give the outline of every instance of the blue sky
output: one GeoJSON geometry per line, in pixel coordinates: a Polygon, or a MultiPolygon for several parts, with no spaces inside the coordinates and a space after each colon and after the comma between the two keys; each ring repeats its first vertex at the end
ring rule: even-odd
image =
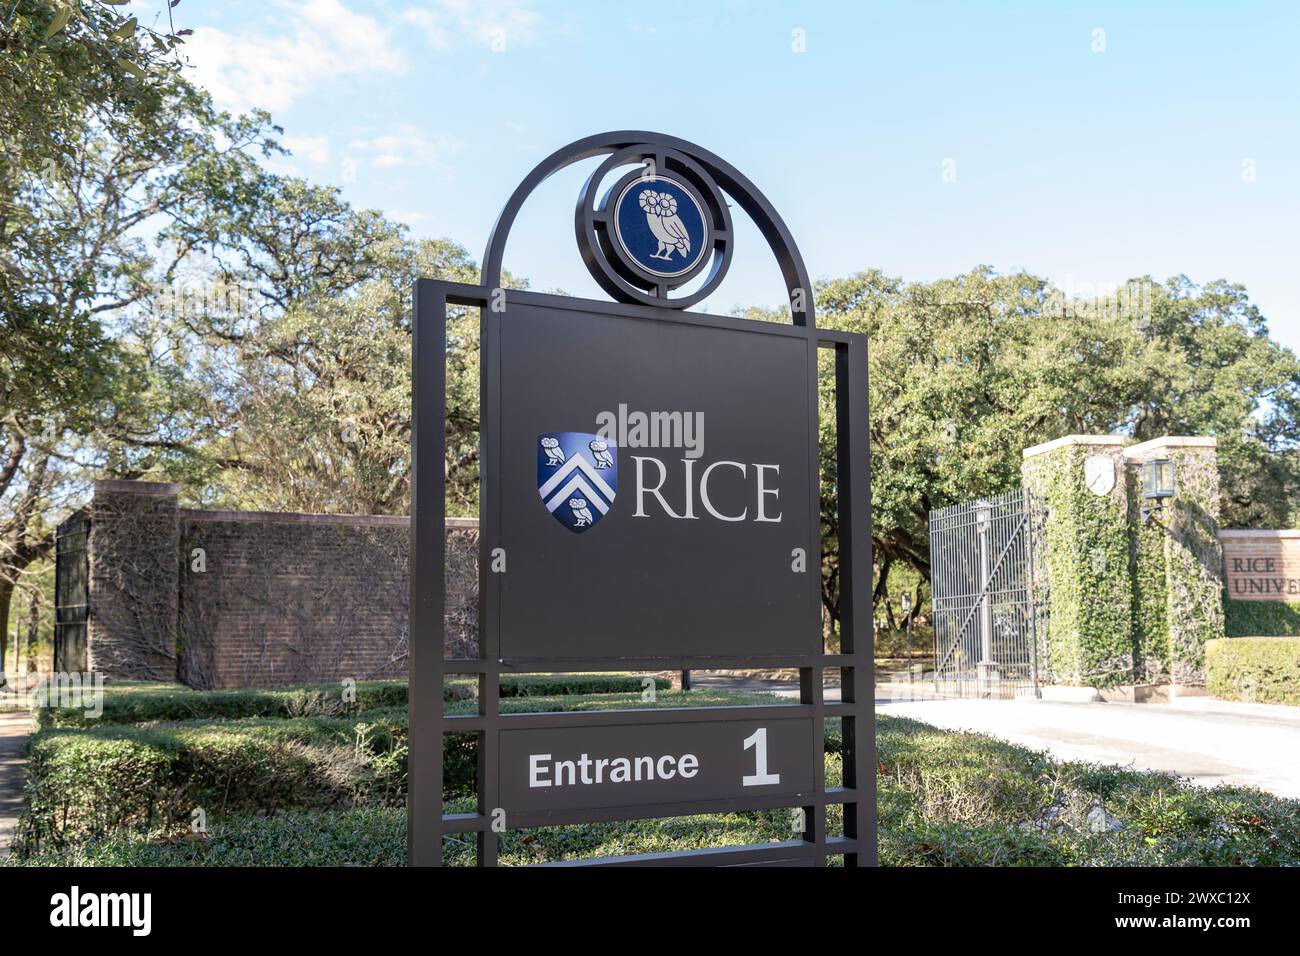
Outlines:
{"type": "MultiPolygon", "coordinates": [[[[1102,289],[1131,276],[1225,278],[1245,284],[1268,318],[1275,337],[1300,351],[1300,282],[1295,235],[1300,204],[1300,60],[1294,53],[1300,5],[1288,3],[997,3],[559,2],[426,0],[187,0],[176,8],[177,25],[197,30],[186,48],[196,76],[226,108],[269,107],[295,154],[282,168],[341,187],[354,204],[381,209],[421,235],[450,237],[480,256],[494,217],[517,181],[553,148],[596,131],[647,128],[690,139],[732,161],[763,189],[788,221],[814,277],[835,277],[874,266],[909,279],[934,279],[987,263],[1002,272],[1025,268],[1075,290],[1102,289]]],[[[578,167],[548,182],[524,211],[507,252],[506,266],[541,288],[602,297],[577,257],[572,230],[572,203],[589,167],[578,167]]],[[[715,311],[782,300],[777,270],[754,230],[739,229],[733,271],[705,307],[715,311]]],[[[162,3],[137,0],[133,6],[147,22],[162,3]]]]}

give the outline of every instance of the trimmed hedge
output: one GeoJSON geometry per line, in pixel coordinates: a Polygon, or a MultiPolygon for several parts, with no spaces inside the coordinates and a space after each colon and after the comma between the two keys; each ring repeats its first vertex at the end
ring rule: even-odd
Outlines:
{"type": "MultiPolygon", "coordinates": [[[[360,681],[355,685],[355,700],[344,700],[344,688],[340,683],[307,685],[280,689],[196,690],[178,684],[114,682],[104,685],[103,713],[98,717],[87,715],[85,707],[43,707],[36,710],[38,727],[88,727],[104,724],[267,717],[343,716],[380,708],[406,707],[408,699],[406,680],[360,681]]],[[[643,681],[641,675],[617,674],[591,674],[503,675],[500,682],[502,698],[641,692],[643,681]]],[[[449,702],[469,700],[476,696],[477,680],[469,677],[455,677],[444,682],[444,699],[449,702]]],[[[670,680],[655,677],[655,685],[660,691],[671,688],[670,680]]]]}
{"type": "Polygon", "coordinates": [[[1300,604],[1275,601],[1251,601],[1224,599],[1225,624],[1226,637],[1300,636],[1300,604]]]}
{"type": "Polygon", "coordinates": [[[1233,637],[1207,642],[1207,689],[1216,698],[1266,703],[1300,705],[1300,638],[1286,637],[1233,637]]]}
{"type": "MultiPolygon", "coordinates": [[[[503,698],[639,693],[643,690],[645,677],[633,674],[605,673],[576,674],[501,675],[500,694],[503,698]]],[[[476,696],[477,681],[473,678],[458,677],[447,680],[446,700],[468,699],[476,696]]],[[[655,677],[654,682],[657,692],[671,689],[672,683],[667,678],[655,677]]]]}
{"type": "MultiPolygon", "coordinates": [[[[1167,774],[1052,760],[1043,754],[981,735],[943,731],[911,720],[881,717],[878,723],[879,846],[882,865],[961,866],[1006,865],[1246,866],[1300,864],[1300,803],[1240,787],[1200,788],[1167,774]]],[[[8,860],[8,865],[257,865],[403,865],[406,812],[394,807],[282,813],[272,817],[209,814],[207,836],[190,834],[184,819],[173,829],[156,828],[148,833],[117,830],[75,845],[8,860]]],[[[508,830],[500,835],[500,863],[510,865],[789,839],[792,821],[788,810],[508,830]]],[[[472,863],[474,835],[457,833],[445,841],[444,862],[457,866],[472,863]]],[[[826,760],[826,785],[842,782],[840,759],[832,753],[826,760]]],[[[472,812],[472,799],[460,798],[447,803],[450,812],[472,812]]],[[[829,808],[828,833],[843,832],[838,808],[829,808]]]]}
{"type": "Polygon", "coordinates": [[[344,700],[344,688],[340,683],[311,685],[279,689],[197,690],[177,684],[113,682],[104,684],[103,711],[99,716],[88,715],[84,707],[36,707],[35,716],[39,727],[90,727],[106,724],[122,724],[209,719],[335,717],[379,708],[405,707],[407,703],[407,685],[405,680],[359,681],[355,686],[355,701],[344,700]]]}
{"type": "Polygon", "coordinates": [[[404,708],[370,711],[356,718],[249,718],[237,721],[190,721],[170,726],[106,725],[88,729],[43,730],[29,741],[26,806],[17,831],[20,843],[30,849],[100,835],[122,828],[151,829],[187,826],[195,809],[214,815],[344,807],[362,803],[396,805],[404,801],[407,727],[404,708]]]}
{"type": "MultiPolygon", "coordinates": [[[[195,808],[221,815],[401,804],[405,796],[408,729],[406,707],[373,709],[351,717],[246,718],[235,720],[193,720],[154,725],[102,724],[87,728],[44,729],[30,740],[26,807],[19,836],[32,848],[106,834],[118,828],[172,828],[187,824],[195,808]]],[[[650,704],[638,694],[504,698],[503,713],[772,703],[770,696],[703,691],[664,691],[650,704]]],[[[473,792],[477,761],[477,735],[450,733],[445,741],[444,793],[448,798],[473,792]]],[[[450,702],[448,713],[474,714],[477,704],[471,699],[450,702]]]]}

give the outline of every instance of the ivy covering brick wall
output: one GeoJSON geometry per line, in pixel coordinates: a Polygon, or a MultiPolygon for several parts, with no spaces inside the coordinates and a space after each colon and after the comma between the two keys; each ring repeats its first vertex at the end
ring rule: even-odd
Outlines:
{"type": "Polygon", "coordinates": [[[1036,547],[1035,571],[1037,599],[1048,603],[1046,627],[1039,627],[1041,680],[1050,683],[1106,687],[1133,682],[1133,646],[1131,630],[1131,592],[1125,494],[1122,476],[1108,495],[1098,497],[1085,486],[1084,461],[1090,455],[1107,455],[1121,477],[1121,441],[1106,443],[1066,443],[1029,456],[1024,460],[1023,477],[1036,508],[1045,510],[1036,547]]]}
{"type": "MultiPolygon", "coordinates": [[[[409,518],[392,516],[339,516],[190,510],[177,508],[177,486],[137,482],[99,482],[90,509],[88,667],[109,677],[182,682],[197,688],[234,688],[405,676],[409,635],[409,518]]],[[[471,521],[452,519],[447,530],[447,654],[473,657],[477,638],[477,526],[471,521]]]]}
{"type": "Polygon", "coordinates": [[[1175,466],[1177,495],[1166,507],[1166,579],[1170,677],[1177,684],[1200,685],[1205,684],[1205,649],[1207,642],[1224,636],[1222,555],[1217,537],[1219,512],[1219,485],[1217,457],[1212,447],[1173,447],[1166,453],[1175,466]]]}
{"type": "Polygon", "coordinates": [[[1026,450],[1021,475],[1041,516],[1035,550],[1035,598],[1046,607],[1039,629],[1041,678],[1046,682],[1103,688],[1138,683],[1205,684],[1205,643],[1224,634],[1222,558],[1217,537],[1219,506],[1217,458],[1213,439],[1171,437],[1133,445],[1121,436],[1072,436],[1026,450]],[[1175,463],[1176,495],[1148,523],[1142,520],[1141,464],[1148,459],[1168,457],[1175,463]],[[1101,496],[1086,485],[1085,461],[1096,454],[1110,458],[1117,475],[1114,487],[1101,496]]]}

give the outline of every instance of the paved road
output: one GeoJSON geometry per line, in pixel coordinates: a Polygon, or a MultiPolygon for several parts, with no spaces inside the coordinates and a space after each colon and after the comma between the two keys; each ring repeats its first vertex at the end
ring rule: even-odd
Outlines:
{"type": "Polygon", "coordinates": [[[971,730],[986,733],[1064,758],[1172,772],[1207,786],[1225,783],[1257,787],[1283,797],[1300,798],[1300,708],[1277,705],[1253,705],[1202,698],[1187,698],[1165,704],[1087,703],[1027,700],[997,701],[965,700],[878,701],[878,712],[915,718],[943,728],[971,730]]]}
{"type": "Polygon", "coordinates": [[[0,858],[8,855],[12,836],[22,804],[22,795],[24,783],[24,770],[23,749],[31,729],[31,716],[27,711],[0,711],[0,858]]]}
{"type": "MultiPolygon", "coordinates": [[[[1257,787],[1280,796],[1300,799],[1300,707],[1236,703],[1205,698],[1185,698],[1165,704],[1079,703],[1026,699],[1001,701],[939,699],[908,700],[905,688],[878,685],[876,704],[879,713],[909,717],[943,728],[984,733],[1050,753],[1056,757],[1176,773],[1206,787],[1224,783],[1257,787]]],[[[697,675],[694,686],[768,691],[797,698],[798,687],[790,683],[697,675]]],[[[827,687],[826,700],[838,700],[838,690],[827,687]]]]}

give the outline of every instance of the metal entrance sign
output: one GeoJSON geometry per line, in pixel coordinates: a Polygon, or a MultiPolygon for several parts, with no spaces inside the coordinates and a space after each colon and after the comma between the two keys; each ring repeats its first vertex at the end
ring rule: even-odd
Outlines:
{"type": "Polygon", "coordinates": [[[505,730],[500,735],[499,760],[502,806],[508,811],[539,812],[694,803],[698,801],[740,799],[752,795],[798,799],[813,790],[812,760],[807,759],[812,720],[806,717],[760,719],[704,720],[687,712],[667,712],[677,719],[647,723],[636,713],[615,724],[601,713],[599,722],[557,729],[505,730]]]}
{"type": "Polygon", "coordinates": [[[518,303],[494,316],[500,386],[496,399],[483,403],[498,439],[494,473],[499,490],[495,545],[504,549],[508,570],[486,580],[488,601],[497,611],[484,617],[506,658],[530,660],[812,653],[820,649],[820,593],[808,584],[817,571],[792,573],[797,554],[817,554],[816,432],[807,407],[815,397],[815,342],[783,325],[780,334],[741,333],[733,329],[610,314],[610,304],[560,302],[553,308],[518,303]]]}
{"type": "Polygon", "coordinates": [[[481,286],[420,280],[415,289],[409,825],[410,862],[439,866],[447,832],[476,832],[479,864],[496,864],[499,833],[508,828],[790,807],[806,822],[794,839],[772,844],[589,861],[602,864],[819,865],[838,853],[852,866],[875,861],[874,756],[865,337],[815,329],[809,279],[789,232],[763,196],[733,167],[690,142],[647,132],[619,132],[587,138],[556,152],[531,172],[507,203],[490,238],[481,286]],[[445,346],[448,305],[481,308],[479,658],[446,660],[443,639],[445,346]],[[803,688],[797,704],[502,715],[498,699],[501,674],[591,670],[648,670],[797,667],[803,688]],[[523,202],[543,179],[574,162],[604,155],[578,198],[574,225],[582,258],[613,303],[501,289],[504,241],[523,202]],[[776,257],[790,295],[792,325],[686,312],[718,286],[732,254],[732,225],[726,195],[754,220],[776,257]],[[818,350],[834,353],[841,584],[841,652],[826,654],[821,636],[818,350]],[[478,736],[477,813],[448,816],[442,808],[443,734],[471,732],[478,736]],[[454,673],[479,675],[478,715],[447,716],[443,704],[443,679],[454,673]],[[824,735],[828,717],[842,719],[844,785],[824,785],[824,735]],[[841,702],[822,699],[824,668],[841,672],[841,702]],[[844,804],[843,835],[827,836],[824,809],[844,804]]]}

